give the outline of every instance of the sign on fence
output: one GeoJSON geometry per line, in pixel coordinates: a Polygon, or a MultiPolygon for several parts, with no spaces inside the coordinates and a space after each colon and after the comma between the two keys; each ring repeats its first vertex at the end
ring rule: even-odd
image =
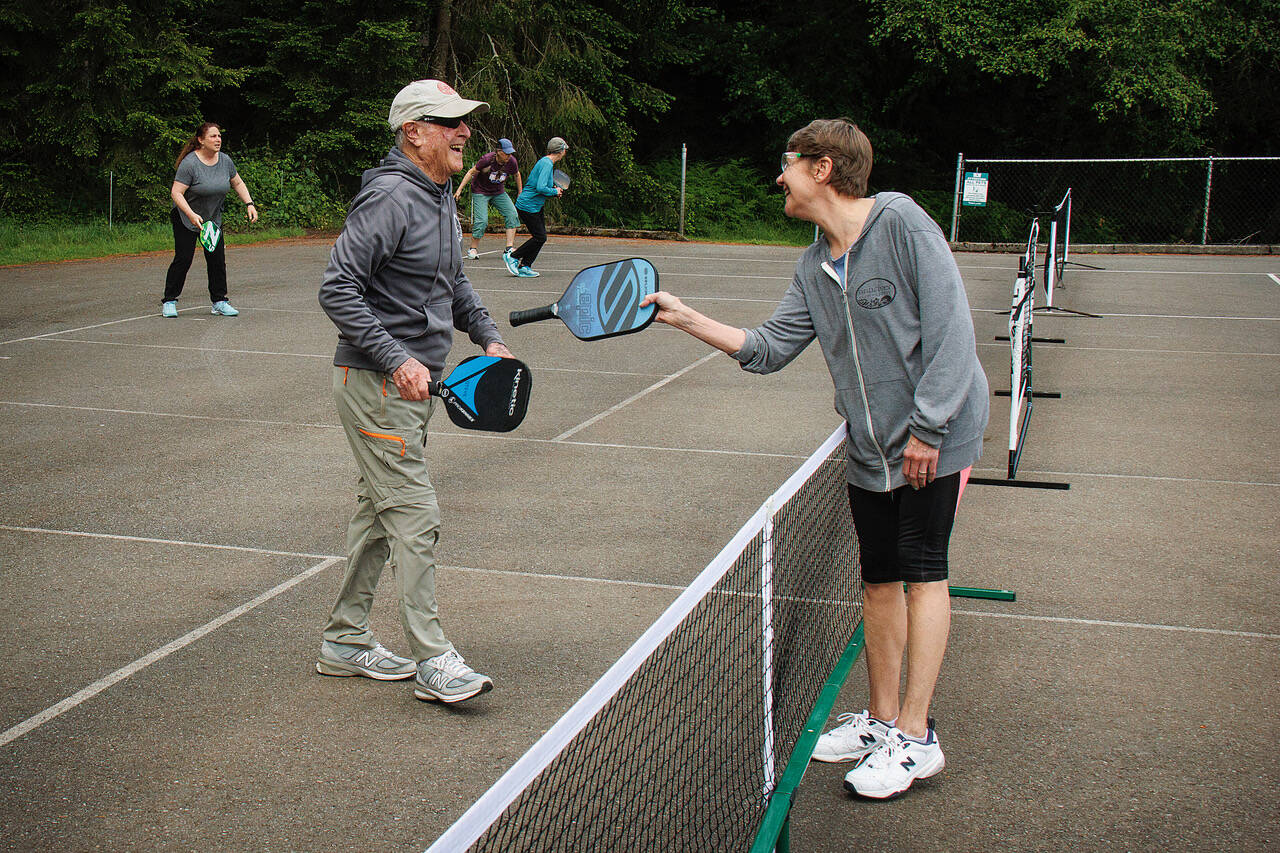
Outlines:
{"type": "Polygon", "coordinates": [[[987,202],[988,186],[988,173],[982,172],[966,172],[964,176],[962,202],[966,206],[985,206],[987,202]]]}

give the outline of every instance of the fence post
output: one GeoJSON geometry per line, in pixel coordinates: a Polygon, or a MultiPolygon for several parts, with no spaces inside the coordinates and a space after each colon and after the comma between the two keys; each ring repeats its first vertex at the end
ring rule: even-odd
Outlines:
{"type": "Polygon", "coordinates": [[[964,160],[963,152],[958,154],[955,184],[953,196],[953,213],[951,227],[950,242],[957,242],[959,213],[960,203],[960,195],[962,187],[964,160]]]}
{"type": "Polygon", "coordinates": [[[685,214],[686,171],[687,157],[687,143],[682,143],[681,166],[680,203],[679,221],[678,228],[678,235],[682,238],[684,234],[685,214]]]}
{"type": "Polygon", "coordinates": [[[114,173],[112,169],[109,173],[109,209],[108,224],[109,230],[113,228],[113,200],[114,178],[114,173]]]}
{"type": "Polygon", "coordinates": [[[1211,155],[1208,159],[1204,205],[1204,216],[1203,220],[1201,246],[1207,244],[1207,240],[1210,209],[1211,189],[1214,159],[1211,155]]]}

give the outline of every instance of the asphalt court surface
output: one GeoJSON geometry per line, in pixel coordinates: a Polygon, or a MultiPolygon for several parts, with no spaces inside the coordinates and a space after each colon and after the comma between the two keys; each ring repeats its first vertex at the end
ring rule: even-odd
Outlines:
{"type": "MultiPolygon", "coordinates": [[[[202,263],[193,264],[177,321],[158,317],[165,254],[0,269],[0,426],[7,441],[0,512],[0,682],[0,850],[420,850],[427,846],[611,665],[837,423],[828,374],[815,346],[778,375],[750,377],[728,358],[665,326],[589,345],[553,321],[510,330],[508,311],[551,303],[580,267],[637,255],[654,261],[664,286],[724,322],[750,327],[767,317],[789,280],[799,249],[553,237],[538,262],[541,279],[512,279],[491,251],[467,269],[515,353],[532,366],[535,392],[526,423],[508,436],[465,433],[438,416],[428,448],[444,515],[439,588],[446,631],[470,662],[496,680],[494,692],[454,709],[415,701],[407,684],[318,677],[312,669],[321,627],[336,589],[356,476],[328,394],[334,331],[315,300],[330,243],[306,240],[227,250],[234,319],[210,316],[202,263]]],[[[965,494],[952,543],[953,583],[1016,590],[1015,603],[956,600],[951,643],[934,708],[947,770],[889,804],[853,801],[840,788],[845,767],[813,764],[800,790],[792,827],[793,850],[1270,850],[1279,844],[1280,542],[1280,396],[1280,262],[1268,257],[1076,256],[1105,270],[1069,268],[1057,304],[1104,316],[1037,315],[1035,332],[1067,343],[1035,345],[1035,388],[1063,394],[1036,402],[1020,478],[1071,483],[1066,492],[973,485],[965,494]]],[[[1016,264],[1012,255],[959,254],[983,360],[993,390],[1008,389],[1007,311],[1016,264]]],[[[981,475],[1002,477],[1007,453],[1008,398],[994,396],[981,475]]],[[[386,645],[404,651],[389,574],[375,603],[374,628],[386,645]]],[[[865,707],[865,679],[859,664],[835,710],[865,707]]],[[[451,362],[477,351],[463,338],[451,362]]]]}

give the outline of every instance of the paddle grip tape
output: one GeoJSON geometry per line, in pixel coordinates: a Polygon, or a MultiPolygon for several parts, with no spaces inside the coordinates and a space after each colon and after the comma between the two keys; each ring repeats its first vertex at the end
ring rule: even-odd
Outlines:
{"type": "Polygon", "coordinates": [[[514,327],[528,323],[552,319],[557,316],[554,311],[554,304],[542,307],[524,310],[512,311],[509,316],[510,325],[514,327]]]}

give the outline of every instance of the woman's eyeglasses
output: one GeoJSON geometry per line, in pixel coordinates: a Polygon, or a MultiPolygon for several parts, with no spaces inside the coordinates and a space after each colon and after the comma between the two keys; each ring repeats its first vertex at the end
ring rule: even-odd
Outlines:
{"type": "Polygon", "coordinates": [[[804,157],[811,156],[800,152],[788,151],[782,154],[780,162],[780,172],[785,172],[793,162],[804,157]]]}

